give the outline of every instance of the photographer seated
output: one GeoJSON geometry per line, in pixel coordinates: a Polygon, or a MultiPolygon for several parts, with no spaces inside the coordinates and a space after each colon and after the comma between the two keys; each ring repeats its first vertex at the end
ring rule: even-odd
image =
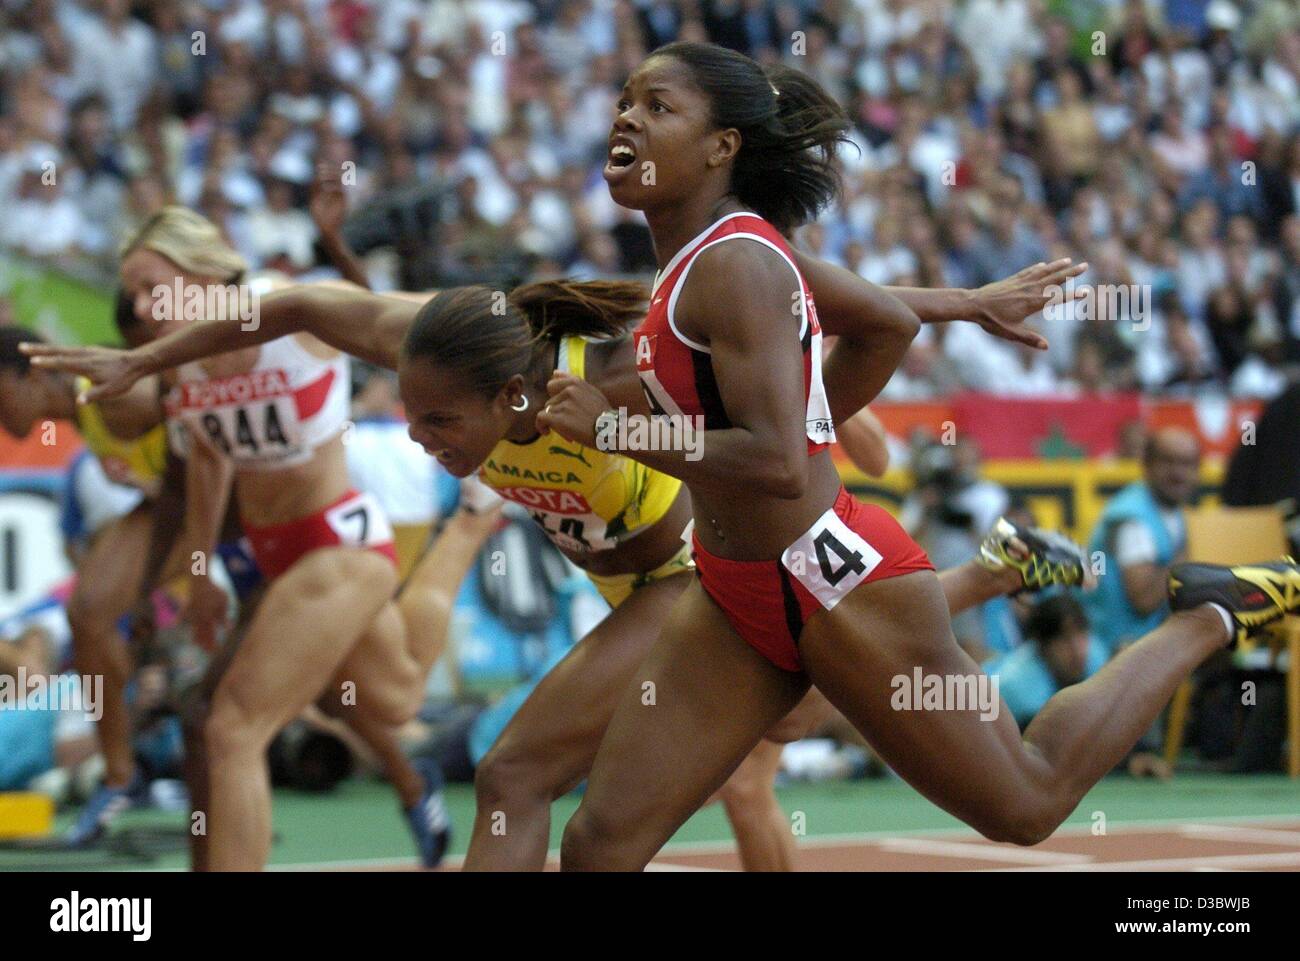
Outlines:
{"type": "Polygon", "coordinates": [[[1030,611],[1024,627],[1026,642],[1004,655],[988,662],[985,666],[987,672],[998,677],[1000,694],[1022,731],[1053,695],[1065,687],[1081,682],[1099,670],[1107,660],[1104,648],[1090,633],[1087,615],[1078,600],[1067,594],[1055,594],[1039,601],[1030,611]]]}

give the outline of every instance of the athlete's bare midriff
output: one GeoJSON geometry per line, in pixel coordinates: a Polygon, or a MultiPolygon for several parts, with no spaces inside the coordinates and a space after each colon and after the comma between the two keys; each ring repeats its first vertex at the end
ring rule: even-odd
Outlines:
{"type": "Polygon", "coordinates": [[[341,433],[316,449],[309,461],[293,467],[273,469],[242,469],[235,474],[234,491],[242,519],[254,527],[264,527],[296,520],[317,513],[339,500],[351,487],[341,433]]]}
{"type": "Polygon", "coordinates": [[[695,532],[705,550],[719,557],[736,560],[776,560],[782,552],[810,528],[819,517],[833,506],[842,483],[827,449],[809,457],[809,481],[804,495],[796,500],[758,495],[738,485],[736,492],[691,491],[694,506],[695,532]]]}

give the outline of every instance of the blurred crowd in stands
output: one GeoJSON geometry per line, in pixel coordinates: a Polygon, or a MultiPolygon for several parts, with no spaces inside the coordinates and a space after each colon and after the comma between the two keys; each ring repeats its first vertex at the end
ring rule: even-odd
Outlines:
{"type": "Polygon", "coordinates": [[[971,324],[926,328],[884,396],[901,400],[942,396],[958,388],[1043,396],[1130,389],[1187,396],[1213,391],[1270,399],[1284,388],[1300,353],[1300,7],[1290,0],[346,0],[0,0],[0,246],[34,257],[110,262],[124,233],[168,200],[191,205],[219,223],[249,262],[302,276],[324,263],[306,201],[315,163],[336,165],[348,187],[347,237],[363,254],[376,287],[415,289],[561,273],[583,277],[648,273],[654,258],[640,215],[613,206],[599,174],[618,87],[647,52],[673,39],[711,40],[809,72],[842,102],[854,122],[855,148],[843,151],[844,201],[800,233],[800,244],[881,284],[979,286],[1042,259],[1068,255],[1091,264],[1080,285],[1097,285],[1098,297],[1046,311],[1046,355],[990,339],[971,324]]]}

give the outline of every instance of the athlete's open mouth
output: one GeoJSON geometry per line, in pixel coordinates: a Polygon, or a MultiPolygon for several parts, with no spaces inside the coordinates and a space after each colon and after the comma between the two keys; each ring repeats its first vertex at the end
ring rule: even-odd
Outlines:
{"type": "Polygon", "coordinates": [[[636,160],[636,148],[626,137],[616,137],[611,139],[607,159],[607,168],[620,169],[632,166],[636,160]]]}
{"type": "Polygon", "coordinates": [[[615,167],[624,167],[632,165],[635,161],[635,152],[629,147],[625,145],[619,145],[612,148],[609,153],[609,165],[615,167]]]}

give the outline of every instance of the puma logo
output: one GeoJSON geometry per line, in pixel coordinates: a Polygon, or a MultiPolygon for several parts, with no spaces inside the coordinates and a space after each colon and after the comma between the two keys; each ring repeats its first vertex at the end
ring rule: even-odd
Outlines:
{"type": "Polygon", "coordinates": [[[1277,571],[1264,567],[1243,567],[1232,570],[1239,579],[1253,585],[1264,595],[1275,604],[1281,613],[1290,613],[1300,607],[1300,576],[1293,570],[1277,571]]]}
{"type": "Polygon", "coordinates": [[[548,448],[548,453],[553,454],[566,456],[578,460],[590,469],[591,465],[586,461],[584,452],[581,448],[577,451],[569,451],[557,445],[553,445],[548,448]]]}

